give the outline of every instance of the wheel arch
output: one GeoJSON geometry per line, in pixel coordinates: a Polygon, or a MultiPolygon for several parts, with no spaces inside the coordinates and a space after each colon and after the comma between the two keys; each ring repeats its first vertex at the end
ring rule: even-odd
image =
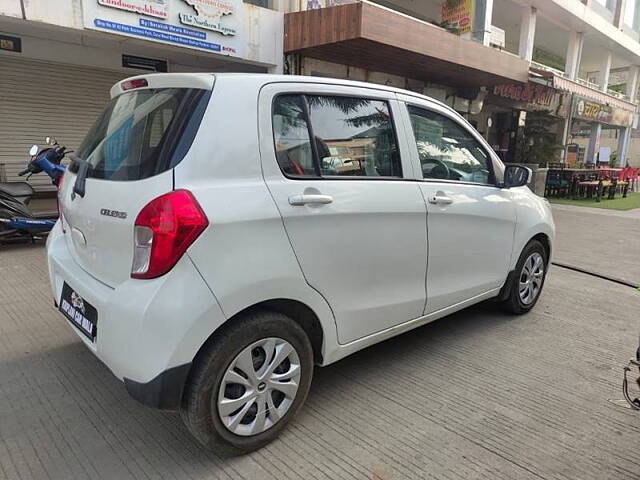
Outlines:
{"type": "Polygon", "coordinates": [[[524,250],[531,241],[535,240],[540,242],[545,250],[547,258],[547,267],[551,262],[551,258],[552,248],[551,239],[547,233],[539,232],[529,238],[520,246],[518,250],[514,251],[514,260],[503,285],[497,297],[500,300],[504,300],[510,295],[510,287],[513,278],[516,274],[516,266],[518,261],[524,250]]]}
{"type": "Polygon", "coordinates": [[[247,314],[263,311],[277,312],[287,316],[299,324],[303,329],[311,342],[314,356],[314,363],[319,364],[323,363],[323,348],[325,340],[325,335],[319,318],[312,308],[300,301],[286,298],[275,298],[258,302],[246,307],[230,316],[226,321],[217,327],[203,343],[194,356],[193,363],[194,365],[200,356],[216,338],[223,334],[225,330],[247,314]]]}
{"type": "Polygon", "coordinates": [[[551,260],[551,240],[547,234],[540,232],[534,236],[525,243],[525,248],[531,241],[535,240],[539,241],[545,249],[546,254],[547,266],[551,260]]]}

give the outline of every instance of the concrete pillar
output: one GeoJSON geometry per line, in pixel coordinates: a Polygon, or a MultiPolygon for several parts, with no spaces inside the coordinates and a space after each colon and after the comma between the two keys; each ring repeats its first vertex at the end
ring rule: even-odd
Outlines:
{"type": "Polygon", "coordinates": [[[567,48],[565,68],[565,77],[573,80],[577,80],[580,64],[582,51],[584,40],[584,36],[583,32],[571,32],[567,48]]]}
{"type": "Polygon", "coordinates": [[[599,70],[598,77],[598,82],[601,91],[605,92],[607,91],[610,72],[612,59],[612,55],[609,50],[604,56],[602,60],[601,66],[599,70]]]}
{"type": "MultiPolygon", "coordinates": [[[[620,167],[625,167],[627,164],[627,160],[631,137],[631,127],[622,127],[620,131],[617,148],[617,159],[618,157],[617,166],[620,167]]],[[[640,76],[640,67],[636,65],[629,66],[626,93],[631,102],[635,103],[637,98],[638,84],[640,76]]]]}
{"type": "MultiPolygon", "coordinates": [[[[617,167],[625,167],[627,164],[627,160],[631,137],[631,127],[621,127],[617,147],[617,167]]],[[[627,82],[626,93],[632,103],[636,103],[638,87],[638,83],[640,79],[640,66],[632,65],[629,68],[627,82]]]]}
{"type": "Polygon", "coordinates": [[[597,154],[599,150],[600,144],[601,128],[601,124],[597,123],[592,123],[591,130],[591,134],[587,151],[585,159],[585,163],[595,163],[597,160],[597,154]]]}
{"type": "Polygon", "coordinates": [[[626,94],[629,98],[632,103],[636,103],[637,98],[638,86],[640,78],[640,66],[636,65],[631,65],[629,69],[627,81],[626,94]]]}
{"type": "Polygon", "coordinates": [[[618,131],[620,131],[617,148],[617,167],[625,167],[627,164],[627,157],[630,140],[631,128],[629,127],[623,127],[618,131]]]}
{"type": "Polygon", "coordinates": [[[493,0],[474,0],[472,35],[472,39],[489,47],[490,44],[490,38],[492,21],[493,5],[493,0]]]}
{"type": "MultiPolygon", "coordinates": [[[[576,80],[578,76],[584,40],[584,34],[581,32],[577,32],[571,31],[569,41],[567,47],[565,69],[565,76],[571,80],[576,80]]],[[[566,147],[571,129],[573,102],[570,105],[570,111],[564,122],[562,136],[564,149],[561,156],[563,163],[566,159],[566,147]]]]}
{"type": "Polygon", "coordinates": [[[522,16],[520,29],[519,52],[519,57],[531,62],[533,53],[535,36],[537,12],[536,8],[527,5],[522,8],[522,16]]]}

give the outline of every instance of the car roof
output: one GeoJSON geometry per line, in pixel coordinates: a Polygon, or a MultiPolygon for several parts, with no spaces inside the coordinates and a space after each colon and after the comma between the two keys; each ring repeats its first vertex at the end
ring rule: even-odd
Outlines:
{"type": "Polygon", "coordinates": [[[390,86],[368,82],[320,76],[291,75],[252,73],[230,73],[212,73],[216,77],[253,77],[264,84],[281,82],[312,83],[321,83],[335,85],[374,89],[413,96],[436,103],[449,109],[450,107],[438,100],[428,96],[412,91],[390,86]]]}
{"type": "MultiPolygon", "coordinates": [[[[212,72],[204,72],[200,73],[152,73],[139,75],[125,79],[124,81],[139,78],[152,78],[169,80],[178,78],[182,81],[191,78],[194,82],[210,80],[212,76],[216,78],[223,79],[241,78],[254,81],[257,88],[270,83],[321,83],[341,86],[345,86],[374,89],[378,90],[407,95],[426,100],[434,103],[453,111],[449,106],[440,101],[425,95],[404,89],[378,84],[337,78],[295,75],[270,74],[258,73],[242,73],[226,72],[222,73],[212,72]]],[[[118,82],[112,90],[112,95],[122,93],[118,86],[122,82],[118,82]]]]}

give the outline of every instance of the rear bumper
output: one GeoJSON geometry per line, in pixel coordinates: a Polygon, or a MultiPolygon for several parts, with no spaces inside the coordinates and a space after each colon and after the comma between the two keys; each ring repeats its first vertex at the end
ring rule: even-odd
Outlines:
{"type": "Polygon", "coordinates": [[[143,383],[138,382],[124,377],[124,384],[126,389],[130,396],[145,405],[153,408],[175,410],[181,406],[182,393],[188,377],[192,364],[188,363],[183,365],[171,368],[162,372],[149,382],[143,383]]]}
{"type": "Polygon", "coordinates": [[[216,300],[187,255],[183,257],[169,273],[159,278],[148,280],[129,279],[114,288],[106,285],[91,276],[76,263],[69,251],[58,223],[47,240],[49,272],[54,298],[57,304],[65,282],[85,300],[95,307],[98,313],[97,334],[95,341],[89,339],[60,314],[60,319],[72,328],[84,343],[125,385],[129,393],[144,404],[159,408],[177,408],[190,366],[198,350],[215,329],[224,322],[225,318],[216,300]]]}

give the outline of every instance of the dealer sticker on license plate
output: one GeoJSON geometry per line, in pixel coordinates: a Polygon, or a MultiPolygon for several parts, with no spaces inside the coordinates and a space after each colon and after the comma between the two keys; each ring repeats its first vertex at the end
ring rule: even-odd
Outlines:
{"type": "Polygon", "coordinates": [[[66,318],[77,328],[94,342],[97,331],[97,310],[76,292],[65,282],[63,286],[61,297],[59,304],[59,309],[66,318]]]}

